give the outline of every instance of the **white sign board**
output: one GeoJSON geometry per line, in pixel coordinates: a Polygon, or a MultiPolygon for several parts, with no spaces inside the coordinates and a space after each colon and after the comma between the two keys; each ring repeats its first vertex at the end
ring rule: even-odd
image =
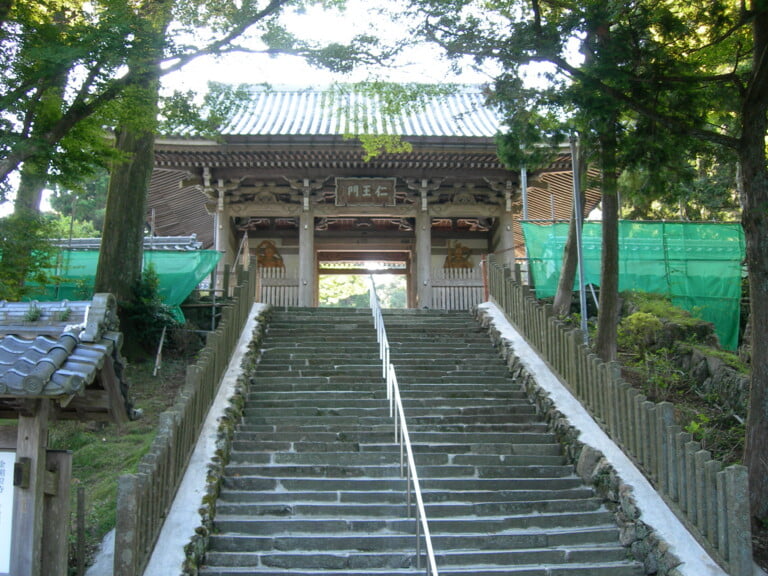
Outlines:
{"type": "Polygon", "coordinates": [[[10,562],[12,531],[14,490],[13,483],[13,475],[15,459],[15,452],[0,451],[0,575],[10,573],[10,562]]]}

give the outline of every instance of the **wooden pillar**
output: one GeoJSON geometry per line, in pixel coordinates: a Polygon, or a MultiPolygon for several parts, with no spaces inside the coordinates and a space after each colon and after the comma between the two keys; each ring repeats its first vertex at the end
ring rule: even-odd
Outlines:
{"type": "Polygon", "coordinates": [[[43,544],[41,566],[42,574],[46,576],[67,576],[68,572],[70,508],[70,489],[72,473],[72,453],[68,451],[48,451],[47,456],[47,463],[46,467],[48,478],[44,508],[45,519],[42,537],[43,544]]]}
{"type": "Polygon", "coordinates": [[[315,301],[316,270],[315,261],[314,238],[314,216],[311,210],[307,207],[302,213],[300,217],[299,244],[299,306],[315,306],[315,301]]]}
{"type": "Polygon", "coordinates": [[[499,220],[499,239],[498,254],[500,262],[511,267],[514,266],[515,259],[513,227],[514,221],[513,212],[504,210],[499,220]]]}
{"type": "Polygon", "coordinates": [[[223,277],[225,266],[231,265],[234,254],[230,245],[231,227],[227,208],[225,202],[225,194],[227,190],[224,181],[220,179],[216,187],[217,199],[217,206],[215,214],[215,235],[214,239],[215,245],[215,250],[221,253],[222,255],[217,266],[217,288],[224,286],[223,277]]]}
{"type": "MultiPolygon", "coordinates": [[[[417,308],[432,308],[431,264],[431,254],[432,250],[431,239],[431,218],[429,214],[428,207],[423,203],[422,208],[418,212],[416,218],[416,280],[417,308]]],[[[427,194],[422,190],[422,194],[427,194]]]]}
{"type": "Polygon", "coordinates": [[[43,523],[44,495],[46,468],[46,451],[50,405],[50,399],[29,400],[29,411],[19,414],[18,425],[18,436],[16,446],[16,464],[28,469],[28,474],[24,475],[23,486],[16,486],[14,490],[14,503],[12,543],[11,574],[15,576],[42,576],[41,569],[43,523]]]}

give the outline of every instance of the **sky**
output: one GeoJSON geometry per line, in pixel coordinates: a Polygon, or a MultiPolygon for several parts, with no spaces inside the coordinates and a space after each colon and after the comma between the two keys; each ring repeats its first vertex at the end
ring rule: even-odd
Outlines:
{"type": "MultiPolygon", "coordinates": [[[[168,88],[203,91],[208,80],[232,84],[266,82],[279,86],[303,87],[328,85],[334,82],[354,82],[369,79],[372,71],[368,69],[360,69],[351,74],[335,74],[325,70],[314,68],[300,58],[287,56],[273,57],[240,53],[217,59],[209,58],[201,59],[185,67],[181,72],[168,75],[164,84],[168,88]]],[[[308,9],[305,14],[288,14],[284,19],[292,32],[301,38],[322,42],[334,41],[343,42],[351,40],[355,34],[370,33],[383,38],[396,38],[404,34],[404,27],[372,12],[378,4],[363,0],[347,0],[347,7],[343,12],[325,11],[318,7],[308,9]]],[[[451,72],[449,63],[441,55],[437,46],[423,46],[407,51],[390,69],[377,71],[384,80],[400,82],[417,82],[436,83],[440,82],[477,83],[489,82],[490,74],[473,70],[467,63],[460,76],[451,72]]]]}

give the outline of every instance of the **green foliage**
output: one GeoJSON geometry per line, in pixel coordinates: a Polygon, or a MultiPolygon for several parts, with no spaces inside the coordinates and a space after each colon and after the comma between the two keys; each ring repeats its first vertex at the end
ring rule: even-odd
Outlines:
{"type": "Polygon", "coordinates": [[[28,322],[34,322],[40,319],[42,315],[42,309],[38,306],[36,302],[31,302],[27,310],[24,315],[24,320],[28,322]]]}
{"type": "Polygon", "coordinates": [[[381,306],[388,309],[407,308],[407,284],[405,275],[375,275],[374,280],[376,287],[377,294],[379,298],[381,306]]]}
{"type": "Polygon", "coordinates": [[[429,103],[456,92],[460,88],[452,84],[428,84],[406,83],[399,84],[380,81],[367,81],[350,84],[336,84],[328,91],[324,104],[346,121],[344,139],[359,139],[365,154],[363,158],[367,161],[383,153],[406,153],[412,151],[412,145],[396,134],[396,124],[402,116],[413,114],[423,111],[429,103]],[[371,124],[371,119],[381,124],[381,128],[371,124]]]}
{"type": "MultiPolygon", "coordinates": [[[[49,433],[48,444],[51,449],[68,450],[73,453],[72,488],[70,493],[72,509],[76,510],[77,487],[84,487],[86,496],[85,503],[86,548],[88,557],[101,542],[104,537],[115,525],[115,517],[118,477],[123,474],[135,473],[140,459],[147,453],[156,434],[159,415],[171,405],[176,397],[177,388],[184,380],[185,363],[168,357],[164,362],[157,377],[152,377],[153,363],[131,363],[127,368],[130,381],[131,400],[143,411],[143,418],[129,422],[119,431],[113,423],[96,426],[92,423],[60,420],[51,424],[49,433]]],[[[71,542],[70,559],[74,559],[74,542],[71,542]]]]}
{"type": "Polygon", "coordinates": [[[60,214],[50,215],[48,225],[50,226],[49,233],[53,239],[58,239],[77,238],[96,238],[100,236],[100,232],[96,229],[91,221],[85,220],[72,220],[71,217],[60,214]]]}
{"type": "Polygon", "coordinates": [[[632,314],[626,317],[621,320],[618,329],[618,344],[620,348],[636,352],[642,352],[656,341],[658,334],[663,328],[663,322],[656,316],[647,312],[640,311],[632,314]]]}
{"type": "Polygon", "coordinates": [[[51,228],[45,218],[36,213],[21,212],[0,219],[0,300],[18,301],[33,293],[34,289],[24,282],[28,280],[40,284],[46,284],[49,279],[45,271],[54,261],[57,251],[48,240],[51,236],[51,228]]]}
{"type": "MultiPolygon", "coordinates": [[[[93,178],[75,187],[67,188],[60,186],[55,187],[50,200],[52,208],[61,215],[67,217],[74,217],[76,221],[90,222],[95,230],[102,231],[108,186],[109,176],[106,170],[100,170],[93,178]]],[[[69,236],[68,229],[66,233],[60,237],[64,238],[69,236]]],[[[80,237],[74,233],[72,237],[80,237]]]]}
{"type": "MultiPolygon", "coordinates": [[[[367,308],[369,304],[369,282],[367,276],[363,274],[321,274],[319,280],[319,302],[321,306],[367,308]]],[[[407,308],[407,297],[405,276],[390,274],[374,274],[374,280],[380,303],[383,308],[407,308]]]]}
{"type": "MultiPolygon", "coordinates": [[[[279,20],[284,11],[299,11],[311,6],[340,10],[344,5],[343,0],[278,0],[272,2],[217,0],[171,0],[165,3],[152,0],[55,0],[44,2],[15,2],[0,25],[0,111],[0,201],[12,190],[8,177],[22,165],[33,168],[46,179],[49,186],[57,184],[66,189],[75,189],[119,157],[109,135],[118,125],[140,131],[154,130],[158,83],[149,76],[172,73],[199,56],[217,56],[239,51],[264,55],[289,54],[304,58],[314,65],[346,73],[365,63],[386,64],[400,47],[387,45],[371,34],[361,33],[346,44],[309,42],[287,29],[279,20]]],[[[190,118],[207,134],[216,133],[223,111],[215,108],[224,101],[198,106],[193,95],[180,93],[169,97],[163,109],[168,131],[180,126],[179,118],[190,118]]]]}
{"type": "Polygon", "coordinates": [[[702,440],[703,436],[708,424],[710,423],[710,418],[705,414],[699,412],[694,419],[689,421],[689,422],[684,428],[685,431],[693,435],[696,440],[702,440]]]}
{"type": "Polygon", "coordinates": [[[403,140],[399,135],[383,134],[360,134],[356,135],[348,134],[344,134],[344,140],[358,139],[364,151],[364,160],[369,161],[373,158],[381,154],[408,153],[412,151],[413,147],[409,142],[403,140]]]}
{"type": "Polygon", "coordinates": [[[368,288],[368,284],[367,280],[364,276],[356,274],[330,274],[328,275],[321,275],[319,279],[319,302],[320,306],[336,307],[355,307],[360,308],[367,307],[369,303],[368,288]]]}
{"type": "Polygon", "coordinates": [[[640,368],[644,376],[643,388],[645,393],[656,402],[667,400],[671,391],[678,389],[683,383],[687,382],[687,376],[676,364],[673,353],[664,347],[651,352],[647,351],[638,351],[639,357],[633,365],[640,368]]]}
{"type": "Polygon", "coordinates": [[[169,96],[162,97],[160,103],[161,111],[160,132],[166,134],[178,134],[184,132],[191,131],[200,136],[214,138],[219,138],[222,123],[233,116],[235,112],[252,98],[252,87],[244,84],[235,86],[214,82],[208,82],[208,90],[202,99],[202,103],[196,103],[197,95],[191,91],[184,92],[176,91],[169,96]]]}
{"type": "Polygon", "coordinates": [[[67,307],[62,310],[56,313],[56,321],[62,322],[66,322],[70,318],[72,313],[72,309],[68,307],[67,307]]]}
{"type": "Polygon", "coordinates": [[[176,327],[178,323],[168,306],[163,303],[159,294],[159,279],[155,267],[150,264],[144,271],[142,278],[133,288],[134,301],[122,303],[125,319],[132,324],[133,332],[138,341],[148,350],[153,350],[158,345],[163,329],[176,327]]]}
{"type": "Polygon", "coordinates": [[[642,292],[626,292],[622,294],[625,300],[625,308],[633,311],[642,312],[680,324],[684,325],[701,322],[690,313],[690,312],[672,304],[669,298],[661,294],[642,292]]]}

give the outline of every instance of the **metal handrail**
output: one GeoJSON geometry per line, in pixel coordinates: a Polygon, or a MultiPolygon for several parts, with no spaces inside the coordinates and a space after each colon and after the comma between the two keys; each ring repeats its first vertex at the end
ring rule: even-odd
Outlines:
{"type": "Polygon", "coordinates": [[[431,536],[427,519],[404,411],[398,383],[394,366],[390,362],[390,349],[383,319],[381,308],[376,292],[373,276],[369,275],[370,288],[369,295],[370,304],[379,345],[379,354],[382,361],[382,377],[386,378],[387,395],[390,405],[390,417],[394,417],[395,440],[400,444],[400,465],[401,477],[407,471],[407,506],[408,516],[411,517],[411,486],[416,500],[416,547],[417,569],[421,569],[421,531],[423,531],[427,560],[427,575],[438,576],[431,536]]]}

